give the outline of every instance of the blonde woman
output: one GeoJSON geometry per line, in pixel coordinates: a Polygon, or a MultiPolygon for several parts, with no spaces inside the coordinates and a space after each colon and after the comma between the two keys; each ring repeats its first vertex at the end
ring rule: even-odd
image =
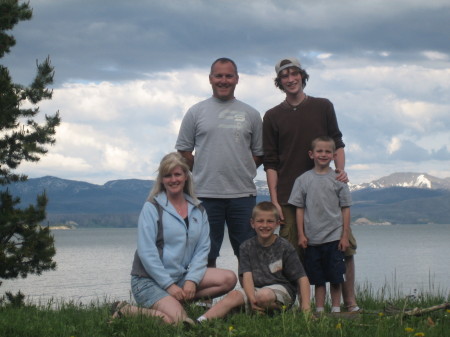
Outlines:
{"type": "MultiPolygon", "coordinates": [[[[207,260],[210,247],[209,226],[206,213],[195,196],[193,190],[192,177],[185,159],[178,153],[173,152],[163,158],[159,166],[157,179],[141,212],[138,224],[138,239],[137,248],[131,274],[131,284],[133,296],[140,307],[147,308],[145,314],[161,316],[166,323],[191,322],[182,306],[182,302],[204,298],[213,298],[224,294],[233,289],[237,281],[236,276],[233,271],[214,268],[207,268],[207,260]],[[162,236],[158,227],[159,219],[162,224],[162,236]],[[163,244],[158,240],[158,233],[162,238],[163,244]]],[[[136,311],[128,305],[118,309],[123,313],[128,313],[136,311]]]]}

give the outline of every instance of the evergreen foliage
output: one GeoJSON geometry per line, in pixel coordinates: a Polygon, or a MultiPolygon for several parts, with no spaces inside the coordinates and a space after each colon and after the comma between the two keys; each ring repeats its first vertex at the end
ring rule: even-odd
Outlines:
{"type": "MultiPolygon", "coordinates": [[[[23,181],[27,180],[27,176],[22,174],[16,174],[14,170],[24,161],[37,162],[47,151],[46,146],[54,143],[55,130],[61,121],[58,112],[51,116],[45,116],[45,121],[40,123],[36,119],[39,112],[37,105],[41,100],[52,98],[52,91],[46,87],[53,83],[54,70],[48,57],[43,63],[37,62],[37,73],[29,87],[13,83],[7,68],[0,64],[0,185],[7,185],[13,182],[23,181]]],[[[45,193],[37,196],[36,205],[30,205],[25,208],[19,208],[20,198],[12,196],[7,188],[0,193],[0,279],[12,279],[20,276],[24,278],[29,274],[40,274],[44,271],[55,269],[56,264],[52,259],[55,254],[54,239],[48,228],[43,228],[39,225],[46,217],[45,211],[47,200],[45,193]]],[[[0,0],[0,59],[17,43],[12,35],[7,34],[19,21],[32,19],[32,11],[28,3],[21,3],[17,0],[0,0]]]]}

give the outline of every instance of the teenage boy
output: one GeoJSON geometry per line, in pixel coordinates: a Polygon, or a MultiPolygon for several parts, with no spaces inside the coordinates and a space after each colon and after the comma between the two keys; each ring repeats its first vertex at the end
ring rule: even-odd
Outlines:
{"type": "Polygon", "coordinates": [[[332,304],[331,312],[340,312],[341,285],[344,281],[345,268],[344,253],[349,246],[350,217],[351,195],[347,184],[340,182],[336,179],[336,172],[330,167],[330,163],[334,158],[336,154],[335,144],[332,138],[325,136],[314,139],[309,154],[310,158],[314,160],[314,168],[306,172],[296,179],[288,202],[297,207],[296,213],[298,228],[298,245],[305,249],[305,267],[309,280],[315,287],[316,312],[323,312],[325,303],[326,283],[330,282],[330,293],[332,304]]]}
{"type": "MultiPolygon", "coordinates": [[[[266,172],[269,191],[272,201],[280,212],[281,221],[280,236],[287,238],[298,250],[302,260],[302,251],[297,245],[296,207],[288,204],[288,200],[295,180],[301,174],[313,168],[314,164],[308,155],[312,140],[323,135],[330,136],[336,143],[336,154],[334,162],[338,174],[335,179],[344,182],[348,181],[347,175],[344,170],[345,164],[345,145],[342,138],[333,104],[330,100],[306,95],[304,89],[309,79],[309,75],[296,58],[283,58],[275,66],[276,76],[274,85],[285,94],[285,100],[265,113],[263,123],[264,168],[266,172]]],[[[356,252],[356,242],[350,232],[350,240],[351,246],[346,252],[346,280],[342,286],[344,302],[348,311],[358,311],[354,290],[355,269],[354,256],[356,252]]]]}
{"type": "Polygon", "coordinates": [[[234,308],[246,306],[246,308],[264,312],[279,309],[283,306],[289,307],[294,303],[297,290],[299,295],[299,306],[301,310],[310,311],[310,285],[302,265],[295,250],[289,242],[274,233],[280,222],[278,210],[271,202],[266,201],[258,204],[254,207],[250,223],[252,227],[256,232],[256,236],[244,242],[240,248],[239,275],[243,277],[243,289],[233,290],[204,314],[197,319],[199,322],[209,319],[223,317],[234,308]]]}

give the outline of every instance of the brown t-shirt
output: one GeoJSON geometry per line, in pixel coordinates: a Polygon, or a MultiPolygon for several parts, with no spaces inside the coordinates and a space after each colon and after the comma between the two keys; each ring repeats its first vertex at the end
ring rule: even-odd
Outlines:
{"type": "Polygon", "coordinates": [[[298,107],[294,108],[285,101],[271,109],[267,111],[263,119],[263,129],[264,169],[275,169],[278,173],[277,195],[279,204],[287,204],[295,179],[305,172],[313,168],[314,164],[308,154],[312,140],[320,136],[328,136],[334,139],[337,149],[345,146],[342,140],[342,134],[339,129],[333,105],[328,99],[308,96],[298,107]]]}

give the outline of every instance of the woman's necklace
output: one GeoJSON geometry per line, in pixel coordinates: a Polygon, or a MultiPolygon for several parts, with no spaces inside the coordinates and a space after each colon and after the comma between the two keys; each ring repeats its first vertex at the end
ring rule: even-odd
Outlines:
{"type": "Polygon", "coordinates": [[[185,199],[184,199],[181,204],[181,205],[176,206],[178,205],[173,204],[174,206],[174,207],[180,216],[184,217],[187,216],[187,203],[185,199]]]}

